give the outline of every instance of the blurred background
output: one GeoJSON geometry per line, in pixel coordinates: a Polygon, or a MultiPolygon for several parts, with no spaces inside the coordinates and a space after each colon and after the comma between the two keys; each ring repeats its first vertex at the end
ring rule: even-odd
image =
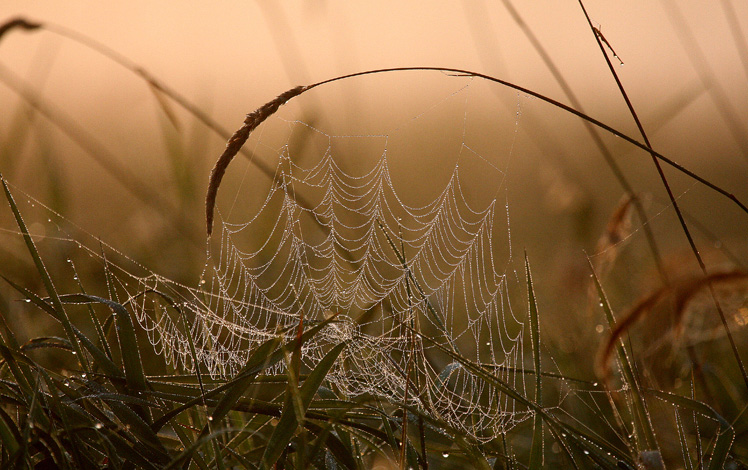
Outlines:
{"type": "MultiPolygon", "coordinates": [[[[72,38],[80,34],[124,56],[125,60],[180,94],[230,133],[240,126],[245,115],[290,88],[354,72],[387,67],[438,66],[471,70],[504,79],[569,105],[641,141],[639,133],[577,2],[462,1],[458,2],[221,1],[208,4],[132,1],[122,5],[90,1],[3,1],[2,20],[18,16],[46,25],[40,30],[7,32],[0,42],[0,172],[11,183],[34,234],[48,236],[42,248],[60,260],[60,275],[71,277],[64,262],[71,244],[56,244],[53,237],[101,239],[145,267],[178,282],[196,286],[205,262],[204,199],[209,172],[227,142],[136,74],[72,38]],[[49,215],[32,197],[65,217],[65,222],[49,215]]],[[[592,255],[626,192],[603,157],[602,145],[641,198],[668,271],[675,278],[698,270],[649,155],[602,131],[597,142],[579,118],[500,85],[435,73],[412,72],[350,79],[306,94],[280,110],[276,124],[298,119],[328,134],[394,135],[410,144],[397,148],[403,185],[447,161],[451,166],[464,143],[502,169],[508,177],[484,189],[509,205],[514,260],[526,249],[534,270],[542,314],[549,332],[576,317],[581,325],[554,339],[566,353],[574,353],[581,338],[600,337],[594,326],[603,321],[600,312],[588,313],[586,253],[592,255]],[[399,126],[428,111],[430,121],[418,133],[399,126]],[[443,156],[433,146],[439,137],[458,145],[443,156]]],[[[600,30],[612,49],[606,49],[655,149],[740,198],[748,200],[748,3],[727,0],[715,2],[633,1],[623,3],[604,0],[585,3],[594,26],[600,30]]],[[[664,170],[689,220],[710,269],[730,269],[745,263],[748,216],[722,197],[667,166],[664,170]]],[[[609,274],[611,300],[619,311],[659,284],[657,272],[638,217],[631,215],[631,228],[614,248],[618,261],[609,274]]],[[[7,208],[1,212],[3,272],[32,286],[36,281],[7,208]]],[[[239,190],[253,190],[242,178],[244,162],[230,169],[218,203],[226,207],[239,190]]],[[[510,261],[503,246],[502,267],[521,269],[510,261]]],[[[272,168],[277,151],[259,155],[272,168]]]]}

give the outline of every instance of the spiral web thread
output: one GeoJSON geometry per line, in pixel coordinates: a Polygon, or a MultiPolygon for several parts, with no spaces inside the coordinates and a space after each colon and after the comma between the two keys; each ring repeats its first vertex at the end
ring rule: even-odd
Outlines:
{"type": "MultiPolygon", "coordinates": [[[[331,136],[300,121],[287,121],[289,128],[304,127],[330,142],[314,164],[299,165],[288,142],[279,149],[274,181],[257,213],[239,224],[220,220],[219,249],[210,252],[201,293],[195,289],[195,300],[181,305],[194,316],[189,329],[198,359],[215,376],[230,376],[238,371],[256,346],[283,331],[289,341],[294,336],[301,317],[306,328],[336,313],[337,318],[302,346],[302,363],[311,370],[330,348],[344,341],[347,345],[328,376],[329,384],[350,398],[368,394],[416,407],[477,439],[491,439],[528,417],[530,413],[484,380],[470,373],[436,344],[475,363],[486,365],[515,390],[526,392],[522,341],[525,322],[513,314],[506,278],[495,259],[494,234],[498,220],[495,194],[487,203],[477,204],[467,198],[459,164],[455,164],[448,182],[428,204],[411,205],[393,183],[386,136],[331,136]],[[347,171],[339,164],[356,156],[338,153],[334,141],[352,138],[384,142],[381,156],[357,175],[347,171]]],[[[154,345],[170,359],[188,369],[194,369],[190,348],[178,319],[169,316],[166,308],[154,316],[153,306],[144,296],[137,315],[154,345]]],[[[499,173],[484,157],[462,151],[459,159],[471,158],[499,173]]]]}

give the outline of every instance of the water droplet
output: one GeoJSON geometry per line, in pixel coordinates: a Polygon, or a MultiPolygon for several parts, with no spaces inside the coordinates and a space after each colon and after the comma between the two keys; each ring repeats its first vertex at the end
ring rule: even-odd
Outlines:
{"type": "Polygon", "coordinates": [[[448,458],[449,457],[449,453],[447,452],[443,452],[442,455],[444,458],[448,458]]]}
{"type": "Polygon", "coordinates": [[[601,324],[597,324],[599,325],[596,325],[595,329],[597,333],[603,333],[604,329],[604,326],[601,324]]]}
{"type": "Polygon", "coordinates": [[[103,424],[101,423],[96,423],[94,427],[97,429],[101,429],[103,428],[103,424]]]}
{"type": "Polygon", "coordinates": [[[87,378],[87,374],[86,373],[82,373],[81,375],[81,379],[82,377],[83,379],[87,378]]]}
{"type": "Polygon", "coordinates": [[[24,299],[24,302],[29,303],[32,301],[29,299],[24,299]]]}
{"type": "Polygon", "coordinates": [[[596,387],[599,385],[598,382],[594,382],[592,385],[596,387]]]}
{"type": "Polygon", "coordinates": [[[213,417],[209,415],[208,418],[207,416],[208,421],[213,421],[213,417]]]}
{"type": "Polygon", "coordinates": [[[73,356],[74,355],[77,355],[77,352],[76,351],[72,351],[73,356]]]}
{"type": "Polygon", "coordinates": [[[582,452],[586,455],[588,455],[591,453],[587,450],[585,450],[582,452]]]}

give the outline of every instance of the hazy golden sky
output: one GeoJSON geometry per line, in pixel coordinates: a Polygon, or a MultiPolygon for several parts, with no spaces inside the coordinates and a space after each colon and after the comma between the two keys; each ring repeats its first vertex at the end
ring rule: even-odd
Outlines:
{"type": "MultiPolygon", "coordinates": [[[[638,138],[637,131],[576,1],[431,1],[427,2],[271,1],[159,2],[136,0],[128,2],[3,0],[2,17],[22,16],[78,31],[114,49],[205,109],[229,130],[238,127],[244,115],[290,87],[372,68],[424,65],[469,69],[503,78],[566,103],[572,103],[537,50],[540,44],[587,113],[638,138]]],[[[748,70],[739,53],[748,39],[735,40],[736,27],[744,36],[748,30],[748,3],[735,1],[587,1],[586,10],[625,64],[616,68],[656,148],[671,157],[724,183],[724,174],[743,175],[748,171],[748,70]]],[[[153,144],[162,140],[158,106],[144,82],[94,51],[49,32],[10,32],[0,44],[0,64],[25,80],[28,86],[79,124],[112,144],[127,167],[154,163],[153,144]]],[[[584,135],[583,128],[542,104],[534,109],[551,133],[584,135]]],[[[356,111],[356,100],[363,95],[387,103],[387,89],[369,89],[370,81],[341,84],[349,114],[356,111]]],[[[0,83],[0,139],[8,138],[5,131],[20,99],[0,83]]],[[[405,78],[389,82],[416,95],[429,93],[417,79],[405,78]]],[[[208,169],[225,144],[219,138],[206,143],[205,158],[208,169]]],[[[582,172],[585,164],[576,162],[574,145],[556,152],[565,160],[582,172]]],[[[517,98],[502,102],[507,113],[515,113],[517,98]]],[[[80,150],[62,137],[58,144],[69,146],[71,159],[80,150]]],[[[33,171],[25,171],[16,178],[33,179],[33,171]]],[[[28,144],[22,152],[34,152],[28,144]]],[[[745,193],[743,183],[734,186],[745,193]]]]}
{"type": "MultiPolygon", "coordinates": [[[[201,96],[212,101],[217,113],[244,113],[258,102],[289,87],[363,69],[413,65],[436,65],[470,69],[493,74],[567,102],[565,97],[504,2],[468,1],[399,2],[269,1],[170,2],[22,1],[4,0],[3,16],[21,15],[55,23],[86,34],[124,54],[187,96],[201,96]]],[[[592,19],[626,63],[618,72],[638,108],[645,115],[662,103],[701,84],[671,22],[666,5],[676,4],[714,73],[745,120],[748,116],[748,80],[740,61],[721,2],[672,1],[655,2],[642,0],[629,2],[591,1],[586,5],[592,19]]],[[[576,2],[515,1],[513,6],[590,112],[595,116],[625,115],[618,94],[576,2]]],[[[53,60],[51,75],[45,86],[61,105],[76,103],[95,113],[102,99],[132,102],[128,89],[138,87],[134,80],[111,63],[73,43],[47,34],[15,34],[6,37],[0,49],[0,61],[22,75],[44,60],[53,60]]],[[[748,4],[728,1],[744,33],[748,30],[748,4]]],[[[13,96],[2,90],[0,95],[5,103],[13,96]]]]}

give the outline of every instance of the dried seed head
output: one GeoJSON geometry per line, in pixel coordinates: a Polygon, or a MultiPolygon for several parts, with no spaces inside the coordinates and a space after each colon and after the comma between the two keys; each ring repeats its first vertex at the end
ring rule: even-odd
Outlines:
{"type": "Polygon", "coordinates": [[[229,140],[225,150],[219,158],[211,172],[208,189],[206,197],[206,212],[207,234],[211,236],[213,221],[216,195],[223,176],[229,164],[247,140],[251,132],[265,120],[273,114],[284,104],[292,98],[306,91],[309,87],[303,86],[299,86],[285,92],[248,115],[245,120],[243,126],[236,131],[229,140]]]}
{"type": "Polygon", "coordinates": [[[31,31],[42,27],[41,23],[32,22],[28,21],[23,18],[17,17],[19,18],[13,18],[0,25],[0,39],[2,39],[3,35],[15,28],[19,28],[31,31]]]}

